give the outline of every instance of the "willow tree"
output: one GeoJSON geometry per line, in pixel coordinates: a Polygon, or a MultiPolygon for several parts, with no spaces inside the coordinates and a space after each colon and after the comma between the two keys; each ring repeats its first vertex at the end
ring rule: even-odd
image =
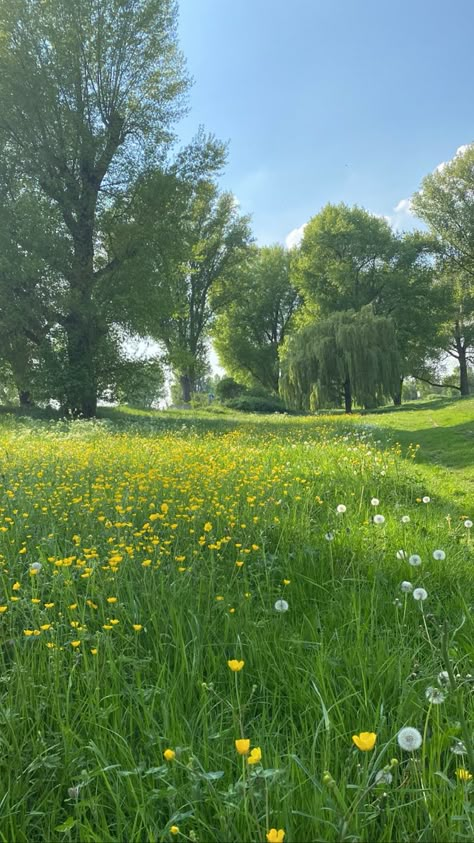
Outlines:
{"type": "Polygon", "coordinates": [[[389,318],[376,316],[371,307],[367,306],[359,311],[342,311],[324,319],[310,322],[289,338],[282,355],[281,393],[287,402],[300,409],[308,409],[314,406],[339,406],[343,400],[346,413],[351,413],[354,400],[361,406],[368,408],[376,406],[392,395],[400,375],[399,358],[394,327],[389,318]]]}
{"type": "Polygon", "coordinates": [[[95,415],[97,395],[97,357],[105,329],[96,301],[107,297],[103,288],[110,284],[110,266],[101,264],[102,247],[98,222],[101,211],[113,192],[122,189],[146,167],[151,157],[161,156],[171,137],[169,129],[182,112],[182,97],[187,85],[176,37],[176,4],[171,0],[3,0],[0,6],[0,144],[10,150],[27,178],[54,203],[61,215],[71,246],[71,259],[64,267],[64,278],[67,289],[67,307],[61,319],[67,340],[68,378],[68,403],[70,410],[88,417],[95,415]]]}

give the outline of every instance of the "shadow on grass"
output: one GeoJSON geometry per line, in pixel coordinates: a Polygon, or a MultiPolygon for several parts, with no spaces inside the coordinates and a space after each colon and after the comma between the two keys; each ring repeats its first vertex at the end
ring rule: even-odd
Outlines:
{"type": "Polygon", "coordinates": [[[420,444],[420,450],[416,462],[427,463],[457,469],[467,469],[470,465],[474,466],[474,419],[457,425],[445,425],[413,430],[379,426],[386,436],[406,447],[410,444],[420,444]]]}

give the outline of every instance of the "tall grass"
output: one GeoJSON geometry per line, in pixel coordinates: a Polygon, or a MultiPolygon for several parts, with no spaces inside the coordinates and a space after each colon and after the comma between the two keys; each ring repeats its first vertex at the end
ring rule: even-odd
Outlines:
{"type": "Polygon", "coordinates": [[[317,841],[466,841],[474,838],[469,757],[472,719],[472,529],[464,525],[470,513],[453,513],[437,488],[425,488],[395,447],[381,451],[375,430],[345,420],[268,419],[254,423],[179,420],[89,424],[18,421],[5,417],[1,429],[0,563],[1,567],[0,841],[238,841],[317,841]],[[411,753],[398,746],[397,735],[407,725],[422,733],[422,747],[411,753]],[[259,764],[236,751],[235,740],[243,738],[262,751],[259,764]],[[351,740],[359,731],[376,733],[375,748],[363,752],[351,740]],[[441,704],[430,703],[425,691],[441,682],[446,696],[441,704]],[[404,579],[428,592],[421,602],[399,587],[404,579]],[[407,559],[419,553],[423,564],[413,568],[407,559]],[[227,666],[234,659],[245,662],[237,673],[227,666]],[[446,552],[444,561],[432,558],[436,548],[446,552]]]}

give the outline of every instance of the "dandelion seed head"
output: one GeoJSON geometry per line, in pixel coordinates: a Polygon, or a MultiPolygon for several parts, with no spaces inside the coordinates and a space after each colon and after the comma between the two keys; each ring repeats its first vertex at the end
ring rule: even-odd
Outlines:
{"type": "Polygon", "coordinates": [[[415,727],[405,727],[398,732],[397,739],[399,746],[406,751],[414,751],[420,748],[422,744],[422,735],[415,727]]]}
{"type": "Polygon", "coordinates": [[[403,593],[409,593],[413,591],[413,586],[411,582],[409,581],[402,581],[400,588],[403,593]]]}
{"type": "Polygon", "coordinates": [[[380,502],[378,498],[374,497],[371,500],[371,505],[374,506],[378,506],[380,502]]]}
{"type": "Polygon", "coordinates": [[[414,589],[413,594],[414,599],[418,601],[423,601],[427,599],[428,595],[427,591],[423,588],[419,587],[419,588],[414,589]]]}
{"type": "Polygon", "coordinates": [[[472,520],[468,519],[467,518],[464,522],[464,527],[468,529],[472,528],[473,524],[472,520]]]}
{"type": "Polygon", "coordinates": [[[446,555],[444,551],[440,549],[436,549],[433,553],[433,558],[438,561],[442,561],[446,559],[446,555]]]}
{"type": "Polygon", "coordinates": [[[339,514],[343,514],[347,511],[347,507],[343,504],[339,504],[337,507],[337,513],[339,514]]]}
{"type": "Polygon", "coordinates": [[[421,557],[417,554],[411,554],[408,560],[410,565],[415,567],[421,565],[422,559],[421,561],[421,557]]]}
{"type": "Polygon", "coordinates": [[[423,496],[422,501],[424,502],[422,503],[428,504],[431,500],[432,499],[428,496],[423,496]]]}
{"type": "Polygon", "coordinates": [[[446,693],[442,690],[434,686],[427,687],[425,692],[425,696],[429,703],[436,705],[441,704],[445,701],[446,697],[446,693]]]}
{"type": "Polygon", "coordinates": [[[410,522],[410,516],[406,515],[403,515],[400,522],[405,524],[410,522]]]}
{"type": "Polygon", "coordinates": [[[280,599],[275,602],[274,607],[275,610],[280,613],[283,613],[289,610],[289,605],[287,601],[283,599],[280,599]]]}
{"type": "Polygon", "coordinates": [[[398,550],[396,554],[396,558],[401,560],[405,559],[407,555],[405,551],[401,549],[399,550],[398,550]]]}
{"type": "Polygon", "coordinates": [[[373,518],[373,522],[376,524],[382,524],[385,522],[385,518],[384,516],[380,514],[376,514],[373,518]]]}
{"type": "Polygon", "coordinates": [[[325,539],[328,541],[332,541],[334,538],[334,534],[331,532],[327,532],[325,535],[325,539]]]}
{"type": "Polygon", "coordinates": [[[449,675],[447,671],[443,670],[438,674],[437,679],[439,685],[443,687],[448,685],[450,680],[449,675]]]}

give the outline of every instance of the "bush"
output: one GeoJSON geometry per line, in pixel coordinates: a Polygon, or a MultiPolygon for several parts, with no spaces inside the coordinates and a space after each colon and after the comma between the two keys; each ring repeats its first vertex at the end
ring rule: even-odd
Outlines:
{"type": "Polygon", "coordinates": [[[247,393],[246,387],[240,384],[231,377],[224,377],[217,383],[215,391],[217,398],[221,401],[228,401],[226,400],[237,398],[247,393]]]}
{"type": "Polygon", "coordinates": [[[268,413],[283,413],[288,412],[286,407],[282,401],[277,397],[263,396],[249,394],[243,396],[231,399],[225,402],[226,406],[231,409],[243,412],[268,413]]]}

